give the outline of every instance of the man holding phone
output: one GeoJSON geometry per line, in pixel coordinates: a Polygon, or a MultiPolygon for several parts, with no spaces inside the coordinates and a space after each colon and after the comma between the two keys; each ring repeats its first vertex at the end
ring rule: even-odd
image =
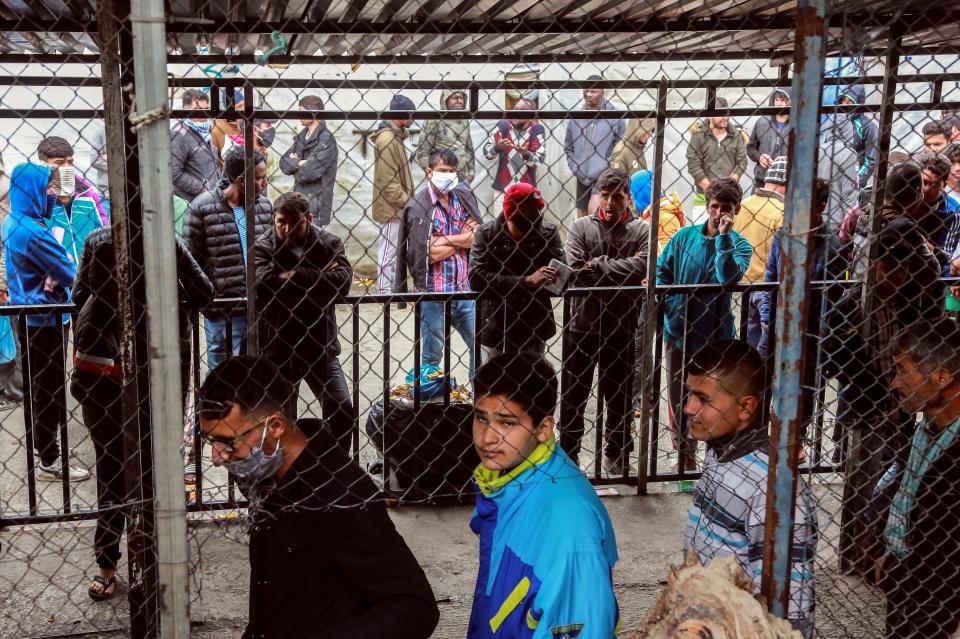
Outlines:
{"type": "Polygon", "coordinates": [[[481,315],[480,340],[484,362],[503,352],[533,351],[543,355],[548,339],[557,333],[549,292],[545,288],[557,282],[559,269],[549,266],[554,259],[564,263],[564,253],[558,227],[554,224],[544,222],[542,216],[545,205],[541,192],[530,184],[518,183],[507,188],[502,213],[493,221],[482,225],[476,230],[469,260],[469,282],[472,289],[481,293],[481,315]]]}

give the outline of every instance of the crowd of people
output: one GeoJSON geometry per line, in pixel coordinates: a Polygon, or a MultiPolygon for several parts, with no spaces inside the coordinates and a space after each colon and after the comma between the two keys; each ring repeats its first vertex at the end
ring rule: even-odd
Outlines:
{"type": "MultiPolygon", "coordinates": [[[[737,297],[724,288],[736,283],[780,280],[790,115],[762,117],[749,134],[721,113],[691,125],[686,159],[696,198],[688,215],[677,192],[654,193],[644,151],[656,121],[582,117],[568,121],[563,150],[576,182],[576,219],[565,231],[543,219],[547,205],[536,184],[546,142],[533,99],[521,99],[514,108],[531,116],[499,121],[481,152],[497,162],[493,210],[480,203],[471,188],[478,172],[468,120],[431,120],[412,156],[405,143],[412,118],[383,121],[372,136],[375,152],[371,217],[380,225],[378,292],[478,293],[480,326],[473,300],[420,303],[422,365],[440,367],[446,315],[467,346],[474,390],[477,508],[471,527],[481,537],[481,565],[469,636],[536,636],[541,625],[557,636],[610,637],[620,621],[610,578],[617,547],[610,520],[579,467],[585,408],[596,374],[606,409],[603,466],[612,477],[629,473],[643,298],[635,289],[654,277],[658,286],[700,285],[682,293],[665,289],[663,326],[671,427],[680,473],[698,469],[697,442],[707,443],[683,545],[706,561],[732,553],[759,586],[765,511],[769,369],[776,296],[768,292],[737,297]],[[544,354],[557,329],[550,298],[565,286],[602,289],[573,297],[564,327],[563,392],[544,354]],[[735,340],[737,302],[748,319],[746,341],[735,340]],[[755,163],[752,195],[745,195],[740,183],[750,160],[755,163]],[[415,185],[410,162],[422,165],[427,182],[415,185]],[[658,235],[651,239],[649,220],[657,202],[658,235]],[[656,272],[648,273],[649,250],[656,250],[656,272]],[[472,352],[477,329],[482,353],[472,352]]],[[[355,411],[340,362],[335,303],[350,290],[354,274],[341,238],[330,232],[338,151],[316,95],[300,98],[300,109],[313,112],[286,152],[275,157],[273,122],[256,119],[250,132],[235,122],[190,118],[171,128],[171,165],[179,234],[177,263],[182,327],[191,313],[203,312],[209,374],[198,393],[199,435],[212,446],[213,459],[241,480],[273,480],[254,517],[250,637],[348,625],[357,636],[428,636],[437,614],[422,571],[374,499],[373,483],[349,458],[355,411]],[[257,324],[248,328],[246,312],[215,309],[213,299],[245,296],[248,270],[255,271],[257,324]],[[298,387],[304,380],[320,401],[324,421],[297,419],[298,387]],[[294,179],[294,189],[271,202],[266,189],[271,161],[294,179]],[[254,211],[247,211],[244,140],[253,134],[254,211]],[[259,335],[260,357],[240,356],[246,334],[259,335]]],[[[960,561],[957,542],[929,543],[939,526],[956,539],[957,516],[933,497],[960,492],[948,461],[959,461],[960,344],[942,279],[960,272],[960,120],[956,114],[923,126],[924,149],[888,157],[886,182],[872,183],[878,161],[876,126],[863,110],[852,109],[823,120],[818,173],[829,175],[842,155],[843,175],[816,181],[816,227],[809,237],[813,280],[869,280],[877,285],[817,287],[808,303],[810,332],[840,390],[840,424],[886,432],[884,460],[899,480],[883,511],[884,569],[892,637],[947,636],[957,625],[960,561]],[[943,578],[932,585],[918,565],[943,578]]],[[[38,145],[36,160],[16,166],[10,174],[10,210],[1,227],[7,288],[12,304],[76,304],[76,320],[61,311],[29,315],[15,355],[29,361],[30,414],[26,445],[37,447],[37,479],[82,481],[91,475],[60,449],[59,431],[66,427],[66,365],[69,327],[73,327],[71,385],[96,450],[99,504],[93,599],[113,596],[123,520],[111,506],[124,500],[119,394],[121,371],[115,273],[102,149],[96,185],[76,175],[70,142],[49,136],[38,145]]],[[[817,522],[809,487],[799,482],[789,620],[806,636],[812,635],[817,522]]],[[[582,112],[613,109],[601,88],[584,90],[582,112]]],[[[190,89],[181,97],[185,108],[207,109],[208,94],[190,89]]],[[[841,105],[863,105],[864,88],[853,84],[840,95],[841,105]]],[[[800,391],[804,406],[813,406],[812,364],[808,364],[800,391]]],[[[464,91],[444,91],[443,108],[464,109],[464,91]]],[[[22,396],[12,373],[1,378],[8,402],[22,396]]],[[[388,109],[414,112],[413,100],[397,93],[388,109]]],[[[769,104],[787,109],[788,90],[776,89],[769,104]]]]}

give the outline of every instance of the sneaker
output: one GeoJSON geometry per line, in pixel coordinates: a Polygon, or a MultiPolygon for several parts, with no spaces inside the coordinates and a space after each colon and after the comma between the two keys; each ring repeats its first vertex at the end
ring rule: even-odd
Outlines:
{"type": "Polygon", "coordinates": [[[623,462],[619,458],[605,456],[603,462],[603,468],[608,475],[612,477],[622,477],[624,470],[623,462]]]}
{"type": "MultiPolygon", "coordinates": [[[[61,464],[59,459],[49,466],[42,463],[38,464],[36,475],[37,479],[41,481],[61,481],[63,477],[61,464]]],[[[70,466],[68,468],[69,480],[74,482],[83,481],[90,477],[90,472],[86,469],[70,466]]]]}

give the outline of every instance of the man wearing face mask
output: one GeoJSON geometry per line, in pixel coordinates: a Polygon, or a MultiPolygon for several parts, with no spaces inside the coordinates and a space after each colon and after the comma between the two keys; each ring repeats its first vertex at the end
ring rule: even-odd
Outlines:
{"type": "MultiPolygon", "coordinates": [[[[630,432],[634,335],[643,292],[632,291],[614,294],[595,294],[574,300],[568,338],[570,347],[564,371],[567,381],[561,406],[560,445],[574,461],[579,462],[580,446],[584,431],[584,411],[593,383],[594,368],[598,369],[599,381],[606,404],[606,442],[603,465],[610,476],[621,476],[626,472],[633,443],[630,432]]],[[[567,262],[575,271],[575,285],[579,287],[617,287],[641,285],[646,277],[649,236],[649,224],[632,216],[629,204],[631,180],[623,170],[607,169],[597,178],[600,206],[594,215],[577,219],[571,227],[565,246],[567,262]]]]}
{"type": "MultiPolygon", "coordinates": [[[[174,194],[189,203],[201,194],[215,188],[220,177],[220,170],[217,151],[212,142],[211,135],[211,121],[208,117],[186,118],[171,130],[171,170],[174,194]]],[[[200,90],[187,89],[182,96],[182,105],[184,109],[204,110],[209,108],[209,97],[200,90]]]]}
{"type": "Polygon", "coordinates": [[[82,177],[76,174],[74,163],[74,148],[62,137],[51,136],[42,140],[38,146],[38,157],[41,162],[52,168],[57,169],[54,185],[56,197],[49,219],[48,225],[55,238],[61,243],[76,265],[79,261],[85,239],[94,230],[109,224],[109,217],[102,205],[96,188],[82,177]]]}
{"type": "Polygon", "coordinates": [[[301,109],[316,112],[312,119],[301,119],[304,128],[295,136],[292,146],[283,155],[280,160],[280,169],[284,174],[294,176],[294,190],[306,196],[310,201],[310,211],[315,223],[322,228],[331,222],[334,186],[336,181],[338,147],[334,135],[327,127],[321,116],[324,106],[322,101],[317,95],[308,95],[301,98],[299,105],[301,109]]]}
{"type": "Polygon", "coordinates": [[[550,294],[544,287],[556,282],[559,273],[549,265],[553,259],[566,262],[558,227],[542,220],[545,203],[540,190],[527,183],[517,183],[508,187],[504,200],[503,212],[493,221],[484,224],[476,230],[469,261],[469,280],[471,288],[481,294],[481,315],[480,340],[484,362],[503,352],[533,351],[541,354],[545,353],[546,341],[556,333],[550,294]]]}
{"type": "Polygon", "coordinates": [[[210,447],[213,464],[224,466],[242,485],[255,505],[250,511],[250,604],[245,639],[324,636],[360,639],[427,639],[438,623],[439,615],[433,594],[422,569],[389,518],[372,481],[334,441],[319,419],[294,419],[283,407],[294,389],[268,360],[242,356],[225,361],[207,377],[198,392],[197,409],[201,437],[210,447]]]}
{"type": "Polygon", "coordinates": [[[337,333],[335,300],[349,293],[353,271],[346,256],[342,241],[338,237],[314,224],[310,200],[303,194],[293,191],[281,195],[274,204],[273,226],[259,237],[255,246],[257,300],[261,350],[294,385],[294,394],[290,400],[289,411],[295,414],[299,383],[305,380],[322,407],[323,415],[338,442],[346,451],[350,448],[353,419],[353,407],[345,378],[338,358],[341,348],[337,333]]]}
{"type": "MultiPolygon", "coordinates": [[[[406,292],[408,271],[413,281],[414,290],[420,292],[463,292],[471,290],[468,280],[468,259],[475,229],[482,223],[476,198],[467,185],[460,183],[457,177],[458,158],[450,149],[432,153],[426,175],[430,183],[416,193],[404,208],[401,219],[397,259],[396,292],[406,292]]],[[[423,365],[440,366],[442,354],[444,310],[441,302],[424,302],[421,308],[421,321],[423,365]]],[[[452,324],[468,347],[470,354],[470,377],[474,367],[474,302],[469,300],[450,301],[452,324]]]]}
{"type": "MultiPolygon", "coordinates": [[[[58,200],[59,169],[41,164],[26,163],[13,168],[10,186],[10,211],[2,226],[3,248],[11,303],[19,305],[68,303],[76,275],[76,265],[50,228],[50,216],[58,200]]],[[[66,315],[56,314],[28,315],[26,319],[27,332],[20,335],[24,360],[29,363],[30,378],[31,423],[27,423],[28,445],[37,449],[40,458],[36,473],[37,480],[61,481],[65,471],[70,481],[86,480],[89,476],[88,470],[66,466],[61,457],[59,429],[65,428],[67,419],[65,377],[66,315]]]]}

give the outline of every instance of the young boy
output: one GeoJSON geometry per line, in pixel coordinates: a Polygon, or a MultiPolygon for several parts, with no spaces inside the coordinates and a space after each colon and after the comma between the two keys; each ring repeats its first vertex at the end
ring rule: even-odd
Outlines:
{"type": "MultiPolygon", "coordinates": [[[[725,285],[736,284],[741,280],[749,267],[753,252],[750,242],[733,229],[734,218],[740,210],[742,191],[738,183],[731,178],[720,178],[710,183],[705,192],[708,204],[708,221],[702,224],[683,228],[676,232],[659,257],[657,265],[657,286],[688,284],[725,285]]],[[[731,305],[731,294],[713,291],[690,294],[667,294],[664,330],[670,380],[669,391],[670,424],[679,457],[678,469],[694,470],[696,443],[690,438],[682,410],[683,400],[684,365],[694,353],[711,339],[735,336],[735,325],[731,305]]]]}
{"type": "Polygon", "coordinates": [[[470,529],[480,536],[480,562],[467,639],[502,637],[529,638],[611,639],[619,627],[619,612],[612,585],[612,569],[618,558],[613,528],[606,511],[586,477],[555,443],[553,414],[558,398],[558,383],[553,368],[541,355],[528,352],[497,355],[479,369],[474,380],[476,394],[473,440],[481,461],[474,475],[479,491],[470,529]]]}
{"type": "MultiPolygon", "coordinates": [[[[745,342],[733,339],[719,339],[710,342],[694,355],[687,367],[688,398],[684,407],[693,438],[707,443],[707,453],[689,512],[683,547],[685,556],[692,549],[705,564],[717,558],[734,554],[744,571],[754,580],[758,593],[761,581],[767,484],[769,439],[766,426],[760,419],[766,381],[763,361],[759,354],[745,342]]],[[[790,623],[806,637],[812,636],[814,621],[814,562],[818,532],[815,507],[808,485],[801,477],[798,482],[791,562],[790,602],[788,616],[790,623]]]]}

